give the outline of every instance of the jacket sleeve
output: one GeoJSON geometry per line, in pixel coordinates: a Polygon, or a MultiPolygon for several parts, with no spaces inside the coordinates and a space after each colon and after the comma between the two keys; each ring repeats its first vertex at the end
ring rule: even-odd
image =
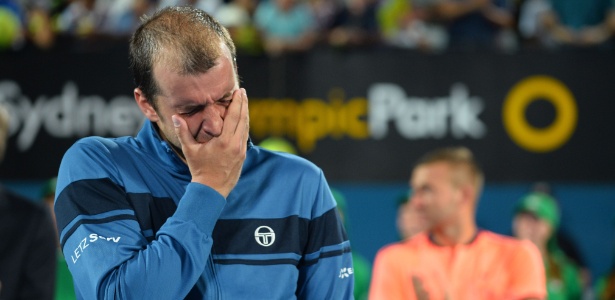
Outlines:
{"type": "Polygon", "coordinates": [[[354,279],[354,272],[350,244],[336,207],[335,201],[321,170],[312,214],[314,217],[309,221],[307,245],[299,267],[299,280],[297,288],[297,299],[353,299],[354,279]]]}
{"type": "Polygon", "coordinates": [[[181,299],[187,295],[205,269],[213,242],[211,237],[214,226],[225,204],[223,196],[207,186],[195,183],[189,183],[174,214],[165,221],[151,241],[146,240],[147,233],[142,232],[125,190],[119,183],[120,175],[109,151],[95,143],[77,143],[66,153],[59,171],[55,208],[62,249],[73,278],[78,298],[89,299],[181,299]]]}

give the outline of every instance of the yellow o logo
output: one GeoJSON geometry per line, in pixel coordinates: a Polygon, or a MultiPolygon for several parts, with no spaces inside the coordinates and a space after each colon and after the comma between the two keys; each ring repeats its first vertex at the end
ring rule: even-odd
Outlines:
{"type": "Polygon", "coordinates": [[[547,152],[552,151],[562,146],[571,136],[575,129],[577,120],[577,109],[574,97],[567,87],[560,81],[551,77],[545,76],[533,76],[523,80],[515,85],[508,94],[503,105],[503,121],[505,129],[513,141],[522,148],[535,152],[547,152]],[[528,123],[525,117],[525,111],[529,104],[540,99],[544,99],[551,103],[555,108],[555,120],[548,126],[544,128],[537,128],[528,123]]]}

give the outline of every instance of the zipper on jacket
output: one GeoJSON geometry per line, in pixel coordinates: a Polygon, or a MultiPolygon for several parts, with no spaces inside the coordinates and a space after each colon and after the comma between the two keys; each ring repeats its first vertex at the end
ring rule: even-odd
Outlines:
{"type": "Polygon", "coordinates": [[[208,276],[212,285],[211,287],[206,290],[210,291],[208,293],[208,299],[214,299],[223,300],[224,298],[222,294],[220,284],[217,276],[214,262],[213,257],[213,250],[210,254],[208,258],[208,265],[207,270],[208,276]]]}

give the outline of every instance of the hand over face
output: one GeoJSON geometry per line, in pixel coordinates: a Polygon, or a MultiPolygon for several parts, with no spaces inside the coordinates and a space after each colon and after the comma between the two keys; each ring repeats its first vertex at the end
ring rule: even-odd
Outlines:
{"type": "Polygon", "coordinates": [[[192,182],[197,182],[213,188],[226,198],[238,181],[246,155],[249,126],[248,99],[244,88],[234,91],[232,101],[228,108],[223,124],[222,133],[205,143],[200,143],[192,136],[184,119],[177,115],[172,116],[175,129],[184,155],[192,176],[192,182]]]}

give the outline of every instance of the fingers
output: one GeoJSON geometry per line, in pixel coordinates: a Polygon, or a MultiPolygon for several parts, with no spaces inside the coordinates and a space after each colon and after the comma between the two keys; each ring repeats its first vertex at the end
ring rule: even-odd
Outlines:
{"type": "Polygon", "coordinates": [[[245,89],[241,88],[239,91],[241,101],[240,99],[241,106],[240,104],[240,111],[239,120],[237,123],[233,132],[236,133],[238,128],[240,128],[240,124],[243,119],[245,118],[245,114],[247,109],[247,98],[246,94],[245,89]]]}
{"type": "Polygon", "coordinates": [[[248,120],[248,108],[246,90],[242,88],[235,91],[233,95],[233,100],[229,108],[228,113],[224,121],[222,136],[228,136],[226,137],[236,136],[238,130],[240,130],[239,134],[243,133],[243,129],[246,125],[248,120]]]}
{"type": "Polygon", "coordinates": [[[175,133],[177,136],[180,143],[182,147],[182,149],[186,146],[190,144],[191,141],[196,142],[192,136],[191,136],[186,123],[182,118],[177,115],[172,115],[172,119],[174,126],[175,133]]]}
{"type": "Polygon", "coordinates": [[[249,135],[249,119],[248,98],[244,89],[242,94],[243,102],[240,118],[240,121],[237,126],[240,131],[240,135],[242,144],[241,150],[244,154],[247,149],[247,142],[249,135]]]}
{"type": "Polygon", "coordinates": [[[242,91],[242,100],[243,98],[241,110],[240,121],[243,121],[243,124],[238,124],[238,128],[243,130],[243,134],[246,135],[245,137],[247,140],[247,131],[249,131],[249,117],[248,100],[247,95],[245,89],[241,89],[242,91]],[[240,127],[239,126],[239,125],[244,125],[240,127]]]}

